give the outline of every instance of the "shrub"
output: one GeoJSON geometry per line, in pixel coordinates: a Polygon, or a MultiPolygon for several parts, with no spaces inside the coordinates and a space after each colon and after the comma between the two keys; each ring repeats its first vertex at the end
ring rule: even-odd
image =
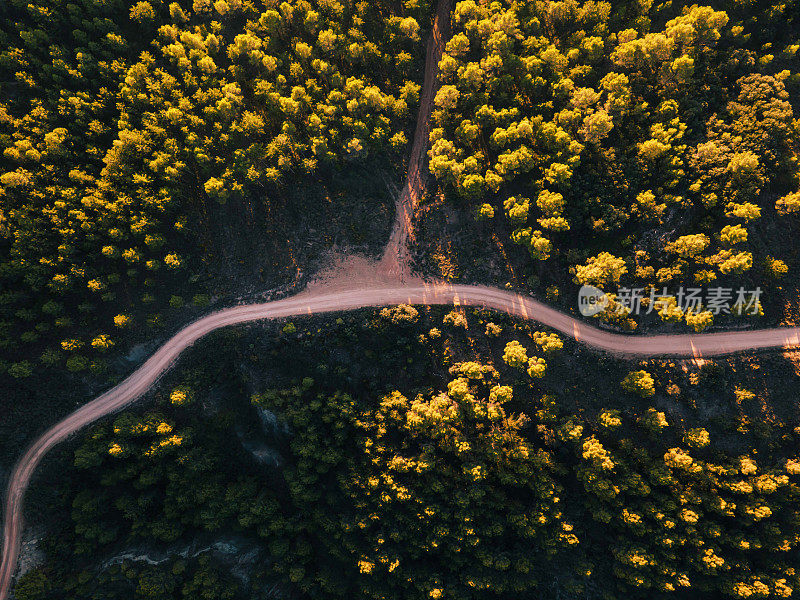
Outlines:
{"type": "Polygon", "coordinates": [[[655,383],[651,374],[644,370],[631,372],[621,381],[622,386],[626,391],[640,395],[642,397],[652,397],[655,393],[655,383]]]}
{"type": "Polygon", "coordinates": [[[8,368],[8,374],[16,379],[29,378],[33,373],[33,368],[32,364],[28,361],[22,361],[11,364],[8,368]]]}

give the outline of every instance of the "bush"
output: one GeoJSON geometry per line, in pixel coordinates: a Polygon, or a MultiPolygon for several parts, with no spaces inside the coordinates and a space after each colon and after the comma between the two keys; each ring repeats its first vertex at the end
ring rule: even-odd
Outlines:
{"type": "Polygon", "coordinates": [[[644,370],[631,372],[624,378],[621,384],[626,391],[640,395],[642,397],[652,397],[655,393],[655,383],[651,374],[644,370]]]}
{"type": "Polygon", "coordinates": [[[74,355],[67,358],[66,365],[67,369],[71,372],[79,372],[84,370],[88,368],[89,364],[88,359],[82,356],[78,355],[74,355]]]}
{"type": "Polygon", "coordinates": [[[22,361],[15,363],[11,364],[8,368],[8,374],[13,377],[17,379],[28,378],[33,374],[33,368],[32,364],[28,361],[22,361]]]}
{"type": "Polygon", "coordinates": [[[415,307],[405,304],[401,304],[391,308],[385,308],[380,311],[381,318],[389,321],[395,325],[409,325],[418,321],[419,313],[415,307]]]}
{"type": "Polygon", "coordinates": [[[195,306],[200,308],[204,308],[210,305],[211,299],[208,294],[197,294],[193,297],[192,302],[195,306]]]}

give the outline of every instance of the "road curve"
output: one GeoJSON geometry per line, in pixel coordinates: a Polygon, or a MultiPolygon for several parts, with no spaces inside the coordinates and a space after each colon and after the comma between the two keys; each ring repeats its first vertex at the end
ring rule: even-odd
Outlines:
{"type": "Polygon", "coordinates": [[[316,288],[286,299],[259,304],[237,306],[213,313],[186,326],[165,343],[143,364],[120,384],[83,406],[49,429],[33,443],[16,465],[9,481],[6,499],[2,562],[0,566],[0,600],[6,600],[17,563],[22,529],[23,497],[34,471],[46,453],[61,441],[99,419],[124,408],[140,397],[171,367],[182,352],[202,337],[222,327],[268,319],[318,314],[397,304],[479,306],[537,321],[588,346],[631,357],[678,356],[711,356],[756,349],[800,346],[800,328],[786,328],[690,335],[631,336],[612,333],[598,329],[525,296],[507,291],[483,286],[453,285],[441,281],[406,285],[388,283],[371,288],[349,289],[316,288]]]}

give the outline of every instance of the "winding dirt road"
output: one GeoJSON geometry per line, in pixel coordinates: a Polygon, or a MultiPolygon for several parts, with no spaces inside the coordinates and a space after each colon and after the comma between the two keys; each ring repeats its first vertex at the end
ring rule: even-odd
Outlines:
{"type": "Polygon", "coordinates": [[[125,408],[145,393],[169,369],[184,350],[209,333],[223,327],[261,320],[303,315],[310,315],[397,304],[479,306],[538,321],[587,345],[621,355],[641,357],[664,356],[711,356],[764,348],[780,348],[800,345],[800,328],[788,328],[692,335],[633,336],[610,333],[588,325],[528,297],[503,290],[481,286],[453,285],[443,282],[404,284],[390,283],[371,288],[333,289],[323,286],[286,299],[260,304],[238,306],[213,313],[187,326],[168,341],[149,359],[123,382],[82,407],[44,433],[20,459],[10,479],[6,501],[2,564],[0,568],[0,600],[5,600],[17,561],[22,527],[23,496],[40,461],[51,448],[86,426],[105,416],[125,408]]]}
{"type": "Polygon", "coordinates": [[[480,286],[453,285],[442,282],[426,283],[412,276],[407,264],[406,247],[411,234],[412,217],[425,185],[425,154],[432,103],[437,85],[437,68],[447,36],[451,0],[440,0],[432,35],[428,45],[426,70],[419,116],[405,185],[398,199],[396,221],[383,258],[360,278],[345,270],[321,285],[311,286],[296,296],[273,302],[239,306],[213,313],[183,328],[123,382],[77,410],[42,434],[23,455],[15,466],[7,487],[4,519],[2,561],[0,565],[0,600],[7,600],[18,559],[23,522],[23,498],[35,470],[47,452],[60,442],[99,419],[127,407],[145,393],[172,366],[183,351],[205,335],[222,327],[268,319],[326,313],[397,304],[481,306],[539,322],[592,347],[627,356],[647,357],[658,356],[704,357],[756,349],[800,346],[800,328],[695,335],[631,336],[609,333],[588,325],[525,296],[503,290],[480,286]]]}

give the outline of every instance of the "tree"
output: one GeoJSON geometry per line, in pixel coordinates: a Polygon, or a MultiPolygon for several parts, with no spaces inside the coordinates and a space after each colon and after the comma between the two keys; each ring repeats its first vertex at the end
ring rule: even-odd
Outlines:
{"type": "Polygon", "coordinates": [[[533,338],[536,344],[546,353],[552,353],[563,349],[563,342],[557,334],[553,333],[549,333],[538,331],[533,333],[533,338]]]}
{"type": "Polygon", "coordinates": [[[514,340],[507,343],[504,350],[503,359],[505,363],[512,367],[519,368],[524,368],[528,361],[527,351],[518,341],[514,340]]]}
{"type": "Polygon", "coordinates": [[[689,258],[697,255],[707,248],[710,243],[709,237],[704,234],[693,234],[679,237],[679,238],[665,247],[666,251],[674,253],[683,258],[689,258]]]}
{"type": "Polygon", "coordinates": [[[787,264],[784,261],[768,256],[765,258],[766,270],[771,278],[778,279],[787,274],[789,269],[787,264]]]}
{"type": "Polygon", "coordinates": [[[651,374],[644,370],[629,372],[622,382],[622,386],[626,391],[640,395],[642,397],[652,397],[655,393],[655,383],[651,374]]]}
{"type": "Polygon", "coordinates": [[[498,337],[502,331],[502,327],[492,322],[486,323],[485,334],[490,337],[498,337]]]}
{"type": "Polygon", "coordinates": [[[139,22],[143,24],[154,20],[156,16],[152,5],[148,2],[144,1],[140,1],[133,5],[130,11],[130,16],[132,20],[139,22]]]}
{"type": "Polygon", "coordinates": [[[91,342],[91,346],[96,349],[104,352],[108,350],[114,346],[114,342],[108,335],[104,334],[100,334],[94,338],[91,342]]]}
{"type": "Polygon", "coordinates": [[[629,272],[624,260],[607,252],[602,252],[596,256],[587,259],[586,264],[575,268],[575,282],[583,285],[608,286],[618,283],[623,275],[629,272]]]}
{"type": "Polygon", "coordinates": [[[405,304],[400,304],[395,307],[382,309],[380,313],[381,318],[389,321],[395,325],[409,325],[418,321],[419,317],[419,312],[412,306],[405,304]]]}
{"type": "Polygon", "coordinates": [[[476,217],[480,220],[488,220],[494,218],[494,209],[489,203],[485,203],[480,206],[476,217]]]}
{"type": "Polygon", "coordinates": [[[192,402],[194,398],[194,395],[191,389],[185,386],[181,386],[172,390],[169,398],[172,405],[179,406],[184,406],[192,402]]]}
{"type": "Polygon", "coordinates": [[[707,310],[705,311],[698,311],[688,310],[685,315],[686,324],[691,327],[694,331],[699,332],[705,329],[713,323],[713,313],[707,310]]]}
{"type": "Polygon", "coordinates": [[[49,595],[52,588],[52,585],[45,571],[41,568],[35,568],[21,576],[14,587],[14,596],[19,600],[45,600],[49,595]]]}
{"type": "Polygon", "coordinates": [[[462,311],[456,310],[454,310],[447,313],[443,319],[444,324],[449,325],[452,327],[459,327],[464,329],[468,329],[468,323],[466,317],[462,311]]]}
{"type": "Polygon", "coordinates": [[[779,214],[784,215],[794,214],[795,213],[800,212],[800,192],[794,192],[780,198],[776,202],[775,207],[779,214]]]}
{"type": "Polygon", "coordinates": [[[33,373],[33,365],[28,361],[19,361],[21,362],[12,363],[8,368],[8,374],[15,379],[22,379],[30,377],[33,373]]]}
{"type": "Polygon", "coordinates": [[[546,369],[546,364],[544,359],[536,357],[531,357],[528,361],[527,372],[530,377],[538,379],[544,377],[546,369]]]}
{"type": "Polygon", "coordinates": [[[703,428],[693,428],[686,431],[684,435],[684,440],[686,444],[693,448],[702,448],[707,447],[710,443],[710,437],[708,431],[703,428]]]}
{"type": "Polygon", "coordinates": [[[725,246],[730,246],[746,242],[748,238],[748,232],[742,225],[736,224],[738,225],[727,225],[720,231],[720,240],[725,246]]]}

